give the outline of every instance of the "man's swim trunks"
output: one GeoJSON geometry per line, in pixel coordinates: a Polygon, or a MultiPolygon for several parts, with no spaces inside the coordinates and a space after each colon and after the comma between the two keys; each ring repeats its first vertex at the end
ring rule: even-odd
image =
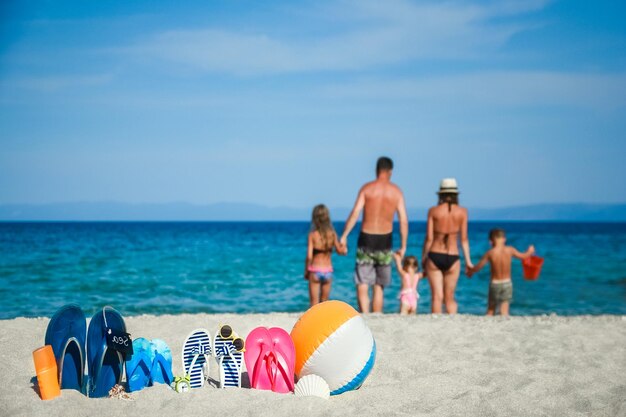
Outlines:
{"type": "Polygon", "coordinates": [[[393,260],[392,243],[392,233],[380,235],[374,234],[369,234],[361,232],[358,240],[354,280],[356,285],[366,284],[370,286],[376,284],[384,287],[390,284],[391,278],[391,264],[393,260]]]}

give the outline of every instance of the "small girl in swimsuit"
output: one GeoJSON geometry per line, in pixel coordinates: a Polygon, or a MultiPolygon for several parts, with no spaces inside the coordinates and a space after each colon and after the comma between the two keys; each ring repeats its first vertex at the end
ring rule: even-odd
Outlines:
{"type": "Polygon", "coordinates": [[[401,276],[402,285],[399,296],[400,302],[400,315],[413,314],[417,312],[417,303],[419,296],[417,289],[418,282],[423,276],[422,272],[418,272],[418,262],[416,257],[411,255],[407,256],[402,260],[398,253],[394,253],[395,262],[398,272],[401,276]]]}
{"type": "Polygon", "coordinates": [[[333,276],[333,269],[331,257],[333,248],[341,255],[345,255],[347,251],[340,243],[336,233],[331,222],[328,208],[325,205],[321,204],[314,207],[312,214],[311,230],[308,235],[307,255],[306,259],[304,276],[309,282],[310,306],[328,300],[331,288],[331,284],[333,276]]]}

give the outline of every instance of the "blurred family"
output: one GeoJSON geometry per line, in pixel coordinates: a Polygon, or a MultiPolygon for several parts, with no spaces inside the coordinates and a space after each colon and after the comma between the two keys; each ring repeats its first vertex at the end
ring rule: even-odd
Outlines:
{"type": "Polygon", "coordinates": [[[489,262],[491,267],[491,280],[488,298],[487,315],[493,315],[498,307],[502,315],[508,315],[512,296],[511,267],[512,257],[524,259],[535,253],[532,244],[524,254],[506,244],[505,232],[501,229],[492,230],[489,237],[492,247],[476,266],[472,264],[468,236],[468,210],[459,205],[459,190],[456,180],[452,178],[443,179],[438,190],[438,205],[429,208],[422,254],[422,272],[417,258],[411,255],[405,256],[408,237],[408,221],[403,191],[391,181],[394,161],[387,157],[380,157],[376,165],[376,179],[362,186],[339,239],[333,227],[328,208],[320,204],[313,209],[311,227],[308,237],[307,253],[304,277],[309,281],[310,305],[328,300],[333,278],[332,251],[344,256],[348,253],[347,239],[362,214],[361,228],[358,236],[354,279],[359,310],[364,313],[383,311],[384,291],[391,282],[393,262],[402,281],[399,297],[401,314],[416,314],[419,295],[417,289],[419,279],[426,277],[431,287],[431,313],[443,313],[455,314],[459,309],[455,299],[455,292],[461,269],[459,243],[465,260],[465,273],[470,277],[489,262]],[[393,237],[393,222],[396,215],[399,223],[400,248],[394,251],[392,247],[393,237]]]}

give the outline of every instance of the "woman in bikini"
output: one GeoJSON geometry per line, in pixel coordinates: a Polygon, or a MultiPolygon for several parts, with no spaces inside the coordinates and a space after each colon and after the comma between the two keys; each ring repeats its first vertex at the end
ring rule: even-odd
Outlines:
{"type": "Polygon", "coordinates": [[[454,295],[456,287],[460,274],[460,261],[458,245],[459,236],[466,264],[466,272],[473,267],[471,260],[467,229],[468,219],[467,209],[458,206],[458,187],[455,178],[449,178],[441,181],[440,188],[438,192],[439,200],[438,205],[431,208],[428,213],[427,228],[422,258],[424,265],[424,270],[430,283],[432,299],[432,313],[442,313],[442,304],[445,304],[447,313],[455,314],[458,308],[454,295]]]}
{"type": "Polygon", "coordinates": [[[344,255],[346,251],[340,243],[331,222],[328,208],[325,205],[321,204],[314,207],[312,214],[311,230],[308,236],[307,255],[306,259],[304,276],[309,282],[310,306],[328,300],[331,288],[331,284],[333,277],[333,269],[331,257],[334,248],[339,254],[344,255]]]}

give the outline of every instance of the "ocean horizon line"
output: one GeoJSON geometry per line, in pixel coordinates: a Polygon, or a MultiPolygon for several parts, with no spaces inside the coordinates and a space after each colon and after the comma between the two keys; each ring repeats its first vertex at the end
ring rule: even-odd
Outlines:
{"type": "MultiPolygon", "coordinates": [[[[167,203],[130,203],[103,201],[101,202],[79,202],[36,204],[0,204],[0,221],[184,221],[282,221],[306,221],[310,219],[310,209],[284,206],[269,206],[253,203],[226,203],[198,204],[177,202],[167,203]]],[[[471,221],[547,221],[626,222],[626,203],[538,203],[534,204],[490,208],[468,206],[471,221]]],[[[428,207],[407,207],[408,219],[426,219],[428,207]]],[[[347,207],[335,207],[329,205],[334,220],[347,218],[351,210],[347,207]]]]}

